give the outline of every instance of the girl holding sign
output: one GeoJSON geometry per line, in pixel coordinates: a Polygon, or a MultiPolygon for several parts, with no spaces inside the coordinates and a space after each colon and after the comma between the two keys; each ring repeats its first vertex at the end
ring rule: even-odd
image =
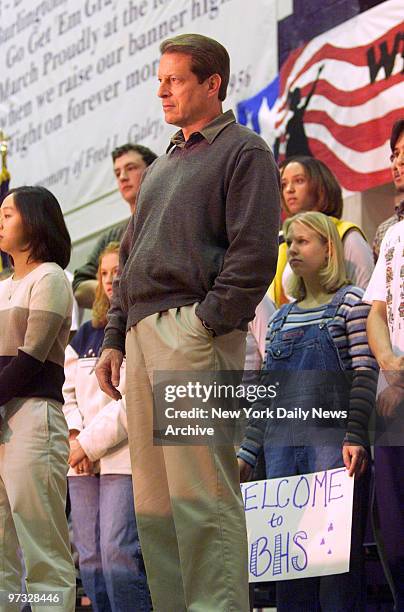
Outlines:
{"type": "Polygon", "coordinates": [[[288,260],[293,272],[288,286],[294,301],[281,307],[272,317],[268,327],[265,364],[261,382],[265,382],[265,373],[276,371],[280,381],[279,406],[289,405],[290,411],[281,408],[277,419],[251,421],[238,454],[242,481],[248,479],[255,465],[260,449],[264,450],[267,478],[285,477],[345,466],[351,476],[355,475],[355,484],[350,569],[349,573],[277,582],[277,611],[320,610],[324,612],[364,610],[366,602],[362,545],[368,501],[368,456],[367,425],[374,395],[377,365],[368,345],[366,333],[366,320],[370,307],[362,301],[363,291],[349,284],[345,270],[342,245],[333,221],[321,212],[306,212],[298,214],[285,222],[284,229],[288,251],[288,260]],[[308,419],[296,418],[295,406],[309,407],[308,419]],[[347,373],[353,375],[352,386],[346,386],[347,373]],[[332,409],[335,416],[332,421],[324,411],[332,409]]]}

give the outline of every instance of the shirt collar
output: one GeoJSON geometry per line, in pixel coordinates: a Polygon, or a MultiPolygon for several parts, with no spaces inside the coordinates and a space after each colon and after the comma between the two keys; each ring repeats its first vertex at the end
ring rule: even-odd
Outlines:
{"type": "MultiPolygon", "coordinates": [[[[222,113],[196,133],[202,135],[202,137],[206,139],[209,144],[212,144],[221,131],[230,124],[235,122],[236,120],[235,116],[232,110],[222,113]]],[[[183,148],[186,143],[182,130],[179,130],[171,137],[169,146],[166,152],[168,153],[172,147],[176,146],[183,148]]]]}

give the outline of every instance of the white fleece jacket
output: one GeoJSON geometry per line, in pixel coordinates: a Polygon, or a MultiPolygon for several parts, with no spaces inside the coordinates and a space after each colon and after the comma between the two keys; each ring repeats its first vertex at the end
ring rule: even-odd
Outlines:
{"type": "MultiPolygon", "coordinates": [[[[65,356],[65,382],[63,388],[65,417],[70,431],[79,430],[78,440],[89,459],[94,462],[99,462],[94,469],[102,474],[131,474],[131,468],[129,450],[127,438],[126,400],[113,401],[100,389],[95,373],[96,357],[90,357],[80,358],[72,346],[68,345],[65,356]]],[[[125,386],[125,363],[121,369],[120,392],[125,386]]],[[[71,468],[68,475],[73,476],[79,475],[71,468]]]]}

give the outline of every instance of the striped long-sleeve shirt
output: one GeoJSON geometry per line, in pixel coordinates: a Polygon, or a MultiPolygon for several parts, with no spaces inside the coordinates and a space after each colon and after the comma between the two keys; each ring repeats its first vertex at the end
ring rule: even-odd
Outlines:
{"type": "MultiPolygon", "coordinates": [[[[362,301],[364,291],[357,287],[352,287],[345,295],[344,300],[340,305],[334,318],[328,322],[328,328],[336,347],[344,369],[355,373],[350,395],[349,415],[345,439],[346,443],[359,444],[366,444],[369,416],[374,404],[378,369],[376,360],[371,351],[368,342],[366,332],[366,320],[371,306],[362,301]]],[[[256,459],[262,446],[266,425],[262,420],[254,420],[249,423],[238,455],[250,464],[255,465],[256,459]]],[[[327,304],[308,309],[302,309],[295,303],[284,324],[283,331],[313,324],[318,324],[323,320],[327,304]]],[[[271,333],[271,325],[276,313],[269,321],[266,339],[266,354],[269,346],[271,333]]]]}
{"type": "Polygon", "coordinates": [[[41,264],[20,280],[15,281],[12,277],[0,282],[0,381],[0,407],[15,397],[43,397],[63,402],[62,387],[64,380],[64,351],[68,340],[71,322],[72,300],[72,292],[70,284],[63,270],[55,263],[50,262],[41,264]]]}

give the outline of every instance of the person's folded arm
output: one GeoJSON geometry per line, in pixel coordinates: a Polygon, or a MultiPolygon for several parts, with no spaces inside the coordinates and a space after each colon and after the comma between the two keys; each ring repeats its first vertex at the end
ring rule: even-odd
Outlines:
{"type": "Polygon", "coordinates": [[[100,254],[106,247],[110,241],[109,238],[109,232],[102,235],[97,241],[94,247],[88,257],[87,262],[74,271],[74,277],[72,283],[74,294],[77,300],[77,291],[80,284],[86,281],[96,281],[100,254]]]}
{"type": "Polygon", "coordinates": [[[383,301],[375,300],[372,304],[367,323],[367,331],[370,345],[381,368],[387,371],[393,371],[403,369],[404,365],[404,358],[394,354],[392,346],[388,327],[386,309],[386,303],[383,301]]]}
{"type": "Polygon", "coordinates": [[[368,286],[374,267],[374,263],[372,251],[370,245],[359,231],[352,229],[345,236],[343,240],[344,254],[346,268],[348,277],[354,285],[364,289],[368,286]]]}
{"type": "Polygon", "coordinates": [[[95,298],[96,287],[98,283],[97,278],[97,274],[100,254],[103,252],[110,242],[115,241],[120,241],[121,235],[123,230],[122,224],[108,230],[99,237],[85,264],[75,270],[72,283],[74,295],[80,307],[91,309],[95,298]]]}

